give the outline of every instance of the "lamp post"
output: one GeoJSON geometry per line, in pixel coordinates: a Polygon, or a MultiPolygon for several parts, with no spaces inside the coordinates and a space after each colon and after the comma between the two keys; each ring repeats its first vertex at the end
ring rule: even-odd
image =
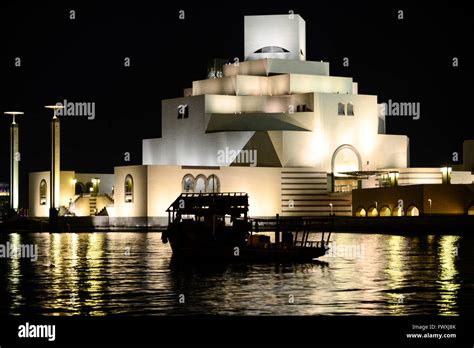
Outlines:
{"type": "Polygon", "coordinates": [[[60,122],[56,111],[65,107],[61,105],[48,105],[44,108],[53,109],[53,117],[51,121],[51,160],[50,183],[50,218],[53,216],[57,216],[58,208],[59,210],[60,190],[60,122]]]}
{"type": "Polygon", "coordinates": [[[432,215],[432,199],[428,199],[429,206],[430,216],[432,215]]]}
{"type": "Polygon", "coordinates": [[[8,111],[3,113],[12,116],[12,122],[10,126],[10,198],[9,196],[10,204],[10,209],[16,212],[18,210],[19,194],[19,163],[20,159],[19,146],[19,127],[16,121],[15,116],[24,114],[23,112],[15,111],[8,111]]]}
{"type": "Polygon", "coordinates": [[[329,203],[330,209],[330,216],[333,216],[333,204],[331,203],[329,203]]]}

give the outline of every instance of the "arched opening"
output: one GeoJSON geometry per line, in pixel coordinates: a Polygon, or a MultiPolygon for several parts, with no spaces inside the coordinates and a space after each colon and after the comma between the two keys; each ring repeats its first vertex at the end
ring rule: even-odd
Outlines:
{"type": "Polygon", "coordinates": [[[474,205],[472,205],[468,210],[468,215],[474,215],[474,205]]]}
{"type": "Polygon", "coordinates": [[[42,179],[40,183],[39,190],[40,201],[40,205],[46,205],[47,201],[47,183],[45,179],[42,179]]]}
{"type": "Polygon", "coordinates": [[[220,185],[218,177],[215,175],[213,174],[209,176],[207,180],[207,188],[206,192],[211,193],[215,193],[220,192],[220,185]]]}
{"type": "Polygon", "coordinates": [[[407,211],[406,215],[409,216],[419,216],[419,212],[420,214],[418,207],[415,206],[415,205],[410,205],[407,209],[407,211]]]}
{"type": "Polygon", "coordinates": [[[194,186],[194,180],[195,182],[194,176],[190,174],[187,174],[183,177],[182,182],[182,192],[184,193],[188,193],[193,192],[194,186]]]}
{"type": "Polygon", "coordinates": [[[367,214],[365,209],[362,207],[358,207],[356,210],[355,215],[358,217],[366,217],[367,214]]]}
{"type": "Polygon", "coordinates": [[[75,187],[75,195],[83,195],[81,194],[85,193],[85,188],[83,183],[81,182],[76,182],[75,187]]]}
{"type": "Polygon", "coordinates": [[[379,215],[380,216],[391,216],[392,214],[391,209],[387,206],[383,206],[380,208],[379,215]]]}
{"type": "Polygon", "coordinates": [[[331,167],[333,179],[332,186],[332,191],[337,192],[349,192],[358,187],[358,180],[356,176],[350,174],[350,172],[357,172],[362,170],[362,162],[360,154],[354,146],[347,144],[345,144],[338,147],[333,154],[331,163],[331,167]]]}
{"type": "Polygon", "coordinates": [[[377,208],[372,206],[372,207],[369,208],[367,212],[367,216],[370,217],[376,217],[378,216],[378,212],[377,208]]]}
{"type": "Polygon", "coordinates": [[[94,186],[92,182],[87,182],[84,186],[84,193],[88,194],[93,192],[93,186],[94,186]]]}
{"type": "Polygon", "coordinates": [[[197,176],[195,181],[194,190],[195,193],[202,193],[206,192],[206,187],[207,181],[205,176],[201,174],[197,176]]]}
{"type": "Polygon", "coordinates": [[[129,203],[133,202],[134,198],[134,186],[133,177],[129,174],[128,174],[125,179],[124,183],[124,187],[125,203],[129,203]]]}
{"type": "Polygon", "coordinates": [[[401,207],[397,206],[393,209],[392,216],[403,216],[403,209],[401,207]]]}

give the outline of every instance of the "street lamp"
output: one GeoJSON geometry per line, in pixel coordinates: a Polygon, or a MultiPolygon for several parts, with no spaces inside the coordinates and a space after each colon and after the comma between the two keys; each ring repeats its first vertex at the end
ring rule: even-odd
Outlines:
{"type": "Polygon", "coordinates": [[[430,215],[432,215],[432,199],[428,199],[429,207],[430,215]]]}
{"type": "Polygon", "coordinates": [[[16,211],[18,210],[19,194],[19,163],[20,159],[19,144],[19,127],[15,120],[15,116],[24,114],[23,112],[15,111],[5,111],[4,114],[12,116],[12,122],[10,126],[10,198],[10,209],[16,211]]]}
{"type": "Polygon", "coordinates": [[[329,203],[330,209],[330,216],[334,215],[333,214],[333,204],[331,203],[329,203]]]}

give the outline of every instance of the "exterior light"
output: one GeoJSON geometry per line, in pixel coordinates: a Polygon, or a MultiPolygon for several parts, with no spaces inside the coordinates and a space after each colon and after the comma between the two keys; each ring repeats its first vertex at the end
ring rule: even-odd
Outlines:
{"type": "Polygon", "coordinates": [[[57,115],[56,110],[61,109],[62,109],[65,107],[61,105],[48,105],[44,107],[46,108],[53,109],[53,119],[57,118],[57,115]]]}
{"type": "Polygon", "coordinates": [[[430,216],[432,213],[432,199],[428,199],[429,206],[430,216]]]}
{"type": "Polygon", "coordinates": [[[330,209],[330,214],[332,217],[333,213],[333,204],[331,203],[329,203],[330,209]]]}

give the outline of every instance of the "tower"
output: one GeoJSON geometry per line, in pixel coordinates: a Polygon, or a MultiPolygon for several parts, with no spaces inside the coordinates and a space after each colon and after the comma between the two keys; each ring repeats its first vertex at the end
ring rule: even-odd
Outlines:
{"type": "Polygon", "coordinates": [[[53,105],[51,106],[44,106],[47,108],[53,109],[53,117],[51,121],[51,160],[50,183],[50,218],[53,214],[57,214],[59,208],[60,186],[60,121],[57,115],[57,109],[63,108],[63,106],[57,105],[53,105]]]}
{"type": "Polygon", "coordinates": [[[10,209],[16,211],[18,210],[19,196],[19,163],[20,159],[19,144],[19,127],[16,121],[15,116],[23,114],[23,112],[13,111],[9,111],[4,113],[12,116],[12,122],[10,126],[10,209]]]}

